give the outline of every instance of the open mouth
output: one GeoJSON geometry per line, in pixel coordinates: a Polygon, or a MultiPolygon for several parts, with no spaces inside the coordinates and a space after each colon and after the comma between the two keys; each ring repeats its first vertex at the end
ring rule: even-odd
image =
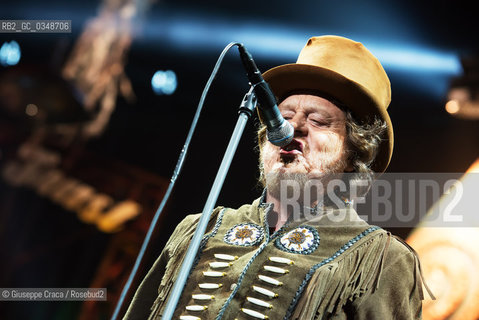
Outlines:
{"type": "Polygon", "coordinates": [[[292,154],[290,155],[298,154],[302,154],[303,150],[303,143],[300,141],[296,139],[293,139],[291,143],[283,147],[281,147],[280,152],[280,154],[292,154]]]}

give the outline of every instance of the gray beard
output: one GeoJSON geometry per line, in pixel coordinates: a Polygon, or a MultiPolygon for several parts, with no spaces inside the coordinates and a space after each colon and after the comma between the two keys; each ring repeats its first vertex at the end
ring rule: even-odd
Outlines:
{"type": "Polygon", "coordinates": [[[308,207],[312,207],[316,205],[320,202],[327,201],[327,193],[328,183],[335,179],[342,179],[343,173],[337,171],[343,167],[341,162],[329,167],[327,172],[323,172],[320,176],[311,177],[306,173],[272,172],[265,174],[265,183],[269,194],[273,197],[279,200],[295,198],[299,202],[301,206],[308,207]]]}
{"type": "MultiPolygon", "coordinates": [[[[327,185],[332,179],[341,178],[343,171],[346,166],[345,162],[331,159],[324,157],[320,160],[323,162],[321,176],[311,176],[306,172],[299,173],[295,172],[288,172],[292,169],[289,162],[284,162],[284,170],[274,171],[268,173],[264,172],[264,163],[281,160],[275,159],[267,152],[262,154],[261,160],[263,163],[260,167],[264,174],[265,184],[269,194],[273,197],[279,200],[286,197],[290,199],[293,193],[297,197],[299,194],[298,201],[304,206],[313,206],[317,201],[323,199],[323,190],[326,192],[327,185]]],[[[263,146],[263,150],[267,150],[266,141],[263,146]]],[[[297,158],[290,162],[299,161],[297,158]]]]}
{"type": "Polygon", "coordinates": [[[309,180],[307,174],[299,173],[289,173],[273,172],[265,175],[266,187],[270,195],[277,199],[281,199],[281,193],[282,187],[289,185],[297,185],[300,190],[305,190],[306,185],[309,180]]]}

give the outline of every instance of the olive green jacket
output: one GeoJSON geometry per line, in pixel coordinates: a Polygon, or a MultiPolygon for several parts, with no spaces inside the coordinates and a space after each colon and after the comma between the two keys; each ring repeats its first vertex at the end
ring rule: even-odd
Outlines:
{"type": "MultiPolygon", "coordinates": [[[[353,319],[420,319],[423,295],[419,261],[411,248],[381,228],[371,226],[359,218],[352,208],[323,211],[306,219],[292,220],[276,232],[270,235],[267,217],[272,205],[263,203],[258,199],[250,205],[245,205],[236,210],[221,208],[214,209],[195,263],[173,318],[194,319],[353,319]]],[[[124,319],[160,319],[168,297],[199,219],[200,215],[189,215],[178,225],[156,262],[142,282],[136,293],[124,319]]]]}

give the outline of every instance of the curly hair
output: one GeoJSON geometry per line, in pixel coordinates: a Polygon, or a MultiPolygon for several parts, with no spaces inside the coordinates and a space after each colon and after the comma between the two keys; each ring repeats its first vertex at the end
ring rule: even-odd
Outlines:
{"type": "Polygon", "coordinates": [[[373,121],[368,121],[365,123],[361,123],[355,119],[350,111],[346,111],[346,125],[348,149],[348,158],[354,168],[354,172],[372,175],[373,173],[371,167],[376,157],[382,138],[383,133],[387,130],[387,124],[383,121],[376,117],[373,121]]]}
{"type": "MultiPolygon", "coordinates": [[[[387,129],[387,123],[376,117],[372,120],[368,119],[363,122],[359,122],[347,108],[335,101],[332,102],[345,112],[346,123],[345,121],[347,136],[347,151],[348,158],[353,168],[353,174],[349,176],[348,180],[350,181],[358,179],[367,181],[367,185],[359,194],[366,194],[374,179],[374,172],[371,168],[377,154],[384,133],[387,129]]],[[[259,170],[260,174],[258,180],[262,187],[265,187],[265,181],[264,170],[262,160],[262,147],[266,140],[266,126],[261,124],[258,129],[257,133],[259,153],[259,170]]]]}

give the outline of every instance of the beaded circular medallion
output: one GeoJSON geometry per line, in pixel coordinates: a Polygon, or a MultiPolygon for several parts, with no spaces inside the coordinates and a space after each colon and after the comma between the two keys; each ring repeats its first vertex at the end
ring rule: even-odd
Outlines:
{"type": "Polygon", "coordinates": [[[249,223],[244,223],[242,224],[238,224],[228,230],[228,231],[224,237],[224,241],[229,244],[233,245],[248,246],[252,246],[257,244],[262,241],[264,234],[263,228],[255,224],[249,223]]]}
{"type": "Polygon", "coordinates": [[[300,226],[286,233],[280,237],[276,239],[275,244],[278,249],[291,253],[305,254],[309,254],[313,252],[319,246],[320,238],[318,233],[316,229],[312,227],[306,226],[300,226]]]}

